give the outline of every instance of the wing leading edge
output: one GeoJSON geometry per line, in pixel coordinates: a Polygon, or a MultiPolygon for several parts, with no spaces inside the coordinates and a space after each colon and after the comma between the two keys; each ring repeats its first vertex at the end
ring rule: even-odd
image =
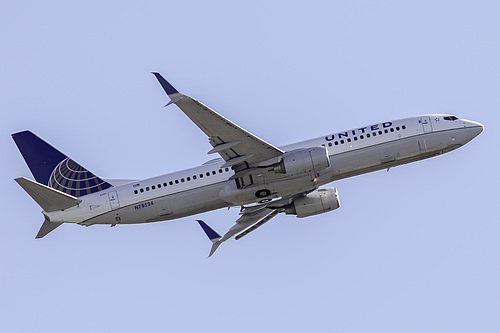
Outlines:
{"type": "Polygon", "coordinates": [[[213,148],[209,153],[218,153],[226,162],[223,167],[232,167],[237,171],[249,168],[258,164],[258,163],[276,158],[284,154],[284,151],[268,143],[229,120],[195,99],[178,92],[175,88],[158,73],[153,73],[171,100],[167,105],[175,104],[207,135],[213,148]]]}

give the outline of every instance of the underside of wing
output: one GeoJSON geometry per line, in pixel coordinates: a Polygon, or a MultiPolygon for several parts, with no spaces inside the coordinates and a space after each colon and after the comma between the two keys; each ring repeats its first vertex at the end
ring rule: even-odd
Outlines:
{"type": "Polygon", "coordinates": [[[281,212],[283,210],[268,208],[264,206],[250,209],[245,209],[241,212],[242,216],[237,220],[235,225],[223,236],[221,236],[207,225],[207,224],[200,220],[197,221],[213,244],[209,256],[210,257],[220,245],[222,243],[228,240],[234,239],[238,240],[267,222],[281,212]]]}
{"type": "Polygon", "coordinates": [[[267,222],[278,214],[281,210],[263,207],[257,210],[253,210],[250,212],[246,212],[243,209],[242,215],[236,222],[236,224],[222,237],[221,241],[229,240],[233,238],[237,240],[243,237],[249,233],[253,231],[267,222]]]}
{"type": "Polygon", "coordinates": [[[269,160],[281,156],[284,152],[280,149],[270,144],[242,128],[228,119],[224,117],[200,102],[192,98],[180,93],[174,88],[158,73],[153,73],[159,81],[167,94],[171,99],[170,103],[174,103],[209,137],[209,141],[213,148],[209,153],[218,153],[226,162],[223,167],[232,167],[237,171],[251,167],[261,162],[269,160]]]}

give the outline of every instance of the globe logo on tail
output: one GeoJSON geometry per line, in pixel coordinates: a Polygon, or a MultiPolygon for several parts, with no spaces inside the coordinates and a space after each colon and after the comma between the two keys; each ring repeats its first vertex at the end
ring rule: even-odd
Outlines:
{"type": "Polygon", "coordinates": [[[98,177],[71,159],[70,158],[66,158],[57,165],[50,176],[48,186],[73,196],[78,197],[97,192],[111,187],[111,185],[98,177]]]}

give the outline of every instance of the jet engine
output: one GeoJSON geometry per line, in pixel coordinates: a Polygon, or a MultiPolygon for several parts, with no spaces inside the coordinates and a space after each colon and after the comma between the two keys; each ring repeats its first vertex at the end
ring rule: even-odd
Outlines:
{"type": "Polygon", "coordinates": [[[324,170],[330,166],[330,162],[328,156],[328,152],[326,147],[312,147],[314,148],[301,149],[292,151],[285,153],[280,161],[274,165],[273,172],[291,175],[297,175],[309,173],[313,173],[316,174],[324,170]]]}
{"type": "Polygon", "coordinates": [[[340,208],[340,202],[336,188],[327,188],[325,189],[318,189],[306,195],[297,198],[290,204],[285,207],[285,213],[288,215],[295,215],[300,218],[306,217],[323,213],[340,208]]]}

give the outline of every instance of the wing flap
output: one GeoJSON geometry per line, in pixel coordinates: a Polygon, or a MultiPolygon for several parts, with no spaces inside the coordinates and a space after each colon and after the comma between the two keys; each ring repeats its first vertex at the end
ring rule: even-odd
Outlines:
{"type": "Polygon", "coordinates": [[[221,239],[222,242],[235,238],[237,240],[243,237],[249,233],[253,231],[267,222],[279,213],[279,210],[266,208],[264,208],[248,213],[243,212],[242,216],[237,220],[235,225],[231,228],[229,230],[221,239]]]}
{"type": "Polygon", "coordinates": [[[237,165],[248,161],[251,160],[254,155],[253,154],[251,155],[245,155],[236,157],[226,160],[226,163],[225,163],[220,167],[223,168],[231,166],[235,166],[237,165]]]}
{"type": "Polygon", "coordinates": [[[221,144],[214,146],[214,148],[207,153],[209,154],[218,153],[225,150],[232,148],[241,143],[240,141],[237,141],[233,142],[229,142],[221,144]]]}
{"type": "Polygon", "coordinates": [[[273,210],[267,214],[261,219],[256,223],[252,224],[252,225],[236,235],[234,238],[237,240],[245,236],[249,233],[255,230],[267,222],[278,214],[280,212],[277,210],[273,210]]]}

